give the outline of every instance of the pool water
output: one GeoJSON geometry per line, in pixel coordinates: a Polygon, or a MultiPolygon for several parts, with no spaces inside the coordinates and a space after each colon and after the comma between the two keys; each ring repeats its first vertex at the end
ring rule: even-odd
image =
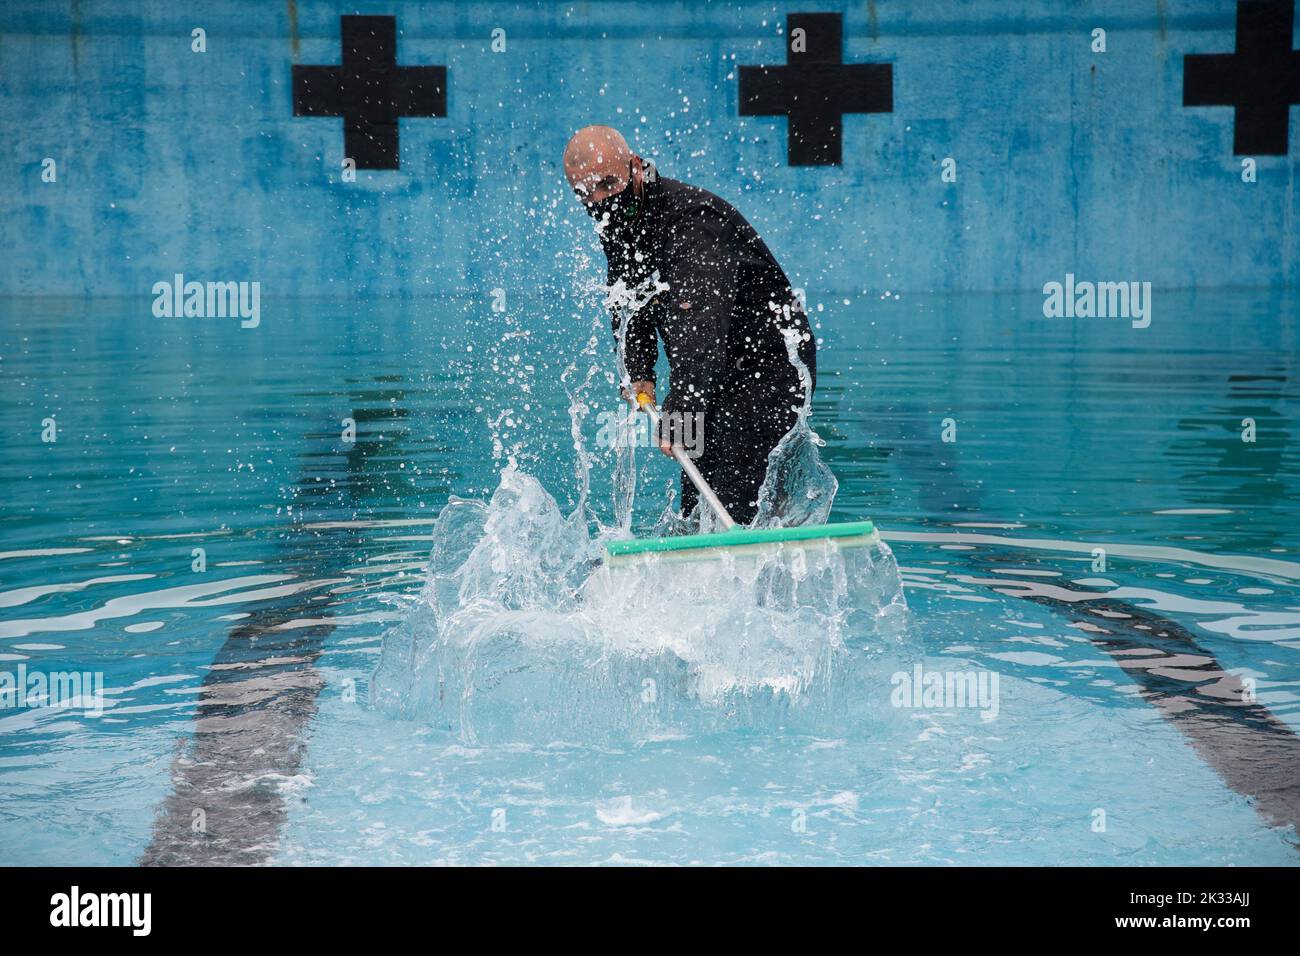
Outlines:
{"type": "MultiPolygon", "coordinates": [[[[72,704],[0,709],[0,859],[9,864],[276,863],[1295,864],[1300,808],[1300,470],[1294,296],[1281,291],[1157,292],[1149,329],[1110,319],[1043,319],[1041,295],[839,296],[809,303],[823,341],[812,424],[839,484],[832,520],[873,518],[887,541],[870,573],[881,595],[900,582],[907,611],[800,619],[792,660],[817,659],[809,678],[778,688],[759,680],[711,693],[692,660],[583,646],[585,630],[538,631],[535,603],[494,634],[509,666],[454,673],[468,658],[438,651],[424,586],[439,515],[451,497],[487,503],[513,480],[553,498],[563,518],[585,493],[580,457],[590,455],[588,507],[594,521],[613,524],[617,452],[596,443],[599,412],[616,409],[607,323],[582,297],[514,298],[501,314],[490,299],[264,301],[257,330],[219,319],[153,319],[149,300],[0,300],[4,509],[0,514],[0,670],[103,674],[103,715],[72,704]],[[920,674],[982,674],[985,706],[944,699],[899,701],[900,680],[920,674]],[[674,708],[656,721],[625,720],[612,687],[643,689],[642,664],[674,708]],[[809,639],[807,622],[845,629],[828,658],[809,639]],[[534,675],[589,672],[580,693],[534,675]],[[419,695],[402,686],[402,660],[423,674],[419,695]]],[[[676,473],[657,452],[638,450],[634,528],[649,529],[667,502],[676,473]]],[[[750,647],[744,621],[693,648],[735,679],[750,647]]],[[[660,626],[643,603],[624,625],[633,637],[660,626]]],[[[550,608],[547,627],[581,612],[550,608]]]]}

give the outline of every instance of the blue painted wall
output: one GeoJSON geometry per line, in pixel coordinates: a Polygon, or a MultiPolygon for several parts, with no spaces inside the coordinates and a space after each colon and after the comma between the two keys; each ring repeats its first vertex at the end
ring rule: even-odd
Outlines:
{"type": "Polygon", "coordinates": [[[0,294],[141,294],[179,270],[189,278],[261,281],[263,296],[393,294],[563,289],[589,268],[590,228],[563,184],[558,157],[571,130],[590,121],[617,124],[664,173],[713,189],[740,206],[809,293],[1035,288],[1070,271],[1082,278],[1146,280],[1160,287],[1293,285],[1299,277],[1295,156],[1300,153],[1300,109],[1291,109],[1291,156],[1258,158],[1258,183],[1245,184],[1232,149],[1232,110],[1182,107],[1183,53],[1233,50],[1236,4],[1222,0],[1043,2],[1006,0],[846,3],[503,3],[167,2],[7,0],[0,12],[0,122],[6,144],[0,170],[0,294]],[[448,117],[402,121],[400,172],[360,172],[356,183],[341,182],[341,120],[292,117],[290,64],[340,61],[340,13],[396,14],[399,62],[449,67],[448,117]],[[844,11],[846,60],[893,62],[895,113],[847,116],[842,168],[790,168],[785,163],[785,120],[737,116],[737,65],[785,61],[785,13],[844,11]],[[1090,52],[1090,31],[1106,28],[1108,53],[1090,52]],[[192,28],[207,30],[207,53],[190,52],[192,28]],[[944,157],[957,160],[957,183],[939,180],[944,157]],[[44,157],[57,160],[57,183],[40,181],[44,157]],[[489,50],[495,27],[506,30],[506,52],[489,50]]]}

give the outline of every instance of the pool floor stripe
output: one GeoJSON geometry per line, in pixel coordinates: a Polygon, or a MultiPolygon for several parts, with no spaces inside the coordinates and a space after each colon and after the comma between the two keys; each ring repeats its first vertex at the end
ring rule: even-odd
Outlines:
{"type": "MultiPolygon", "coordinates": [[[[190,865],[210,866],[263,864],[274,860],[307,748],[307,736],[325,681],[316,664],[335,625],[328,623],[278,629],[290,621],[321,618],[325,607],[313,589],[258,608],[229,632],[202,684],[193,736],[179,747],[171,768],[172,789],[160,807],[151,839],[140,861],[142,865],[167,866],[190,865]]],[[[315,511],[314,521],[297,525],[285,535],[282,569],[310,577],[324,577],[321,566],[364,546],[363,532],[354,520],[323,531],[319,521],[376,510],[376,493],[394,493],[383,470],[400,449],[407,412],[399,377],[389,375],[380,385],[368,381],[332,397],[333,407],[349,408],[360,429],[354,444],[340,451],[338,433],[310,434],[294,502],[300,516],[315,511]],[[365,423],[383,422],[380,432],[365,432],[365,423]]]]}
{"type": "MultiPolygon", "coordinates": [[[[963,576],[965,583],[988,585],[1001,594],[1029,600],[1051,609],[1068,619],[1094,644],[1106,652],[1141,689],[1141,695],[1186,738],[1200,758],[1215,771],[1229,788],[1247,798],[1270,827],[1300,826],[1300,736],[1259,701],[1250,699],[1240,678],[1230,672],[1182,625],[1130,604],[1103,596],[1064,599],[1053,595],[1039,583],[1018,582],[1011,578],[975,579],[963,576]]],[[[1032,555],[1006,555],[1007,562],[1023,568],[1032,555]]]]}
{"type": "Polygon", "coordinates": [[[162,805],[150,843],[141,860],[142,865],[253,865],[270,861],[288,813],[286,798],[305,758],[305,731],[314,715],[324,681],[315,664],[332,624],[278,631],[275,626],[295,618],[302,607],[256,614],[258,621],[231,631],[202,686],[193,738],[180,749],[172,764],[172,791],[162,805]]]}

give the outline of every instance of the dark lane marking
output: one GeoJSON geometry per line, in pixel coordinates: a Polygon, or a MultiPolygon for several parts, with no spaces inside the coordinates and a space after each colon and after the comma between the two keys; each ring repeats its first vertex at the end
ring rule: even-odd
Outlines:
{"type": "Polygon", "coordinates": [[[315,665],[332,624],[276,632],[276,626],[300,615],[305,609],[300,606],[261,611],[230,634],[202,685],[193,740],[176,755],[172,769],[173,790],[161,808],[150,844],[141,861],[143,865],[246,865],[268,862],[287,816],[285,793],[280,784],[299,773],[305,750],[304,732],[313,717],[324,682],[315,665]]]}
{"type": "MultiPolygon", "coordinates": [[[[1071,605],[1067,615],[1091,626],[1087,636],[1109,653],[1142,688],[1142,695],[1188,739],[1202,759],[1218,773],[1230,788],[1254,801],[1257,810],[1271,826],[1300,826],[1300,738],[1264,705],[1248,698],[1241,678],[1226,672],[1216,658],[1199,645],[1194,635],[1180,625],[1122,602],[1103,600],[1071,605]]],[[[1051,599],[1038,599],[1051,606],[1051,599]]]]}
{"type": "MultiPolygon", "coordinates": [[[[994,573],[1008,565],[1030,568],[1043,562],[1042,553],[1009,549],[980,559],[970,556],[969,571],[989,577],[953,576],[955,580],[989,587],[1001,594],[1031,600],[1062,615],[1122,666],[1141,689],[1142,696],[1188,739],[1201,759],[1234,791],[1249,798],[1269,825],[1300,827],[1300,737],[1263,704],[1246,700],[1241,679],[1229,673],[1186,627],[1130,604],[1061,587],[1014,581],[994,573]]],[[[1214,489],[1237,500],[1253,500],[1267,489],[1266,501],[1278,500],[1271,487],[1280,485],[1281,454],[1273,452],[1273,443],[1286,440],[1272,403],[1281,399],[1287,376],[1276,372],[1231,377],[1227,381],[1228,403],[1224,417],[1180,421],[1180,438],[1165,452],[1176,459],[1184,500],[1206,504],[1223,500],[1206,496],[1199,484],[1206,474],[1235,476],[1240,486],[1214,489]],[[1224,419],[1238,422],[1246,413],[1269,424],[1270,441],[1247,447],[1236,432],[1222,432],[1224,419]],[[1185,436],[1207,425],[1215,429],[1208,438],[1189,443],[1185,436]]],[[[981,488],[957,475],[954,450],[939,443],[910,441],[902,422],[918,420],[923,410],[907,407],[902,413],[873,419],[873,428],[884,441],[872,454],[893,462],[899,474],[918,488],[918,502],[929,514],[955,514],[965,521],[1003,522],[1005,517],[984,511],[981,488]]],[[[873,459],[868,479],[886,488],[894,478],[873,459]]],[[[1255,527],[1242,532],[1261,550],[1276,539],[1255,527]]]]}
{"type": "MultiPolygon", "coordinates": [[[[1227,671],[1186,627],[1130,604],[1081,592],[1069,597],[1047,594],[1069,590],[1054,584],[1049,589],[1033,583],[962,577],[963,582],[989,585],[1001,594],[1027,599],[1058,612],[1115,660],[1141,689],[1141,695],[1187,738],[1201,758],[1236,792],[1247,797],[1270,826],[1300,826],[1300,740],[1288,724],[1278,719],[1266,706],[1250,698],[1241,679],[1227,671]]],[[[1022,567],[1031,555],[1005,556],[1022,567]]]]}
{"type": "MultiPolygon", "coordinates": [[[[171,768],[173,790],[161,805],[150,844],[141,858],[142,865],[247,865],[268,863],[277,851],[279,836],[288,817],[290,793],[305,759],[308,732],[326,681],[315,665],[335,625],[322,622],[280,630],[281,626],[296,619],[315,621],[328,613],[329,602],[314,588],[260,607],[231,630],[204,679],[199,695],[193,739],[179,749],[171,768]]],[[[396,452],[407,410],[397,405],[404,393],[397,386],[356,391],[342,398],[358,425],[357,441],[344,453],[330,448],[338,434],[310,435],[315,448],[304,455],[303,473],[296,485],[295,509],[318,507],[322,517],[336,509],[349,519],[374,509],[378,495],[406,491],[386,484],[386,474],[374,474],[396,452]],[[383,434],[367,435],[361,430],[369,422],[383,422],[383,434]]],[[[361,531],[346,527],[327,533],[296,528],[286,536],[285,570],[307,580],[322,576],[321,568],[335,565],[365,544],[361,531]]]]}

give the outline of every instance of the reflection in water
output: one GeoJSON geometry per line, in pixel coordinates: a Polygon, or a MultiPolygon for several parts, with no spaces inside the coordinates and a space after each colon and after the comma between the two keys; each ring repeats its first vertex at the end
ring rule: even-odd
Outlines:
{"type": "Polygon", "coordinates": [[[1278,409],[1283,401],[1295,401],[1287,391],[1287,369],[1278,363],[1266,372],[1229,375],[1227,401],[1202,415],[1185,417],[1178,422],[1179,437],[1164,452],[1176,468],[1180,500],[1191,504],[1235,508],[1257,520],[1236,523],[1231,547],[1238,550],[1261,552],[1276,548],[1287,525],[1282,505],[1289,495],[1284,458],[1291,443],[1287,419],[1278,409]],[[1253,424],[1253,441],[1242,440],[1247,421],[1253,424]]]}

